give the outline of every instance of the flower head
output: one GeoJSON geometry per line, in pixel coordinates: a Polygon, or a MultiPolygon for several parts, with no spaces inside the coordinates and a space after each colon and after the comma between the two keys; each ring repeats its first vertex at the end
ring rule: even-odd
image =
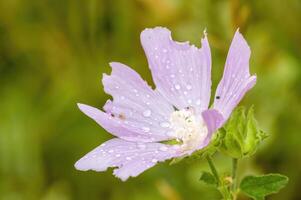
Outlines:
{"type": "Polygon", "coordinates": [[[155,91],[132,69],[120,63],[115,62],[111,63],[112,71],[111,75],[104,75],[102,80],[105,92],[113,96],[113,101],[108,100],[102,111],[87,105],[78,104],[80,110],[93,119],[106,130],[116,137],[102,144],[76,162],[75,167],[79,170],[87,170],[104,171],[109,167],[116,167],[113,174],[123,180],[136,176],[157,163],[172,158],[189,155],[195,151],[203,148],[209,144],[212,134],[225,123],[232,111],[237,105],[247,91],[253,87],[256,82],[256,76],[250,76],[249,68],[250,49],[242,35],[237,30],[228,53],[223,76],[217,88],[212,108],[208,109],[211,91],[211,53],[206,35],[201,41],[202,47],[198,48],[188,43],[181,43],[173,41],[169,30],[161,27],[146,29],[141,33],[141,42],[147,57],[150,69],[156,86],[155,91]],[[170,140],[177,140],[178,144],[172,145],[161,143],[170,140]]]}

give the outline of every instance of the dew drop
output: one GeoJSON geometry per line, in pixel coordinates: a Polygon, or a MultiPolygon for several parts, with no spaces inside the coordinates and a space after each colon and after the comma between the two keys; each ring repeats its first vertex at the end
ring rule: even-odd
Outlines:
{"type": "Polygon", "coordinates": [[[150,130],[150,128],[148,127],[143,127],[141,128],[145,131],[143,132],[149,132],[150,130]]]}
{"type": "Polygon", "coordinates": [[[164,122],[160,123],[160,126],[164,128],[165,128],[169,127],[169,123],[167,122],[164,122]]]}
{"type": "Polygon", "coordinates": [[[166,134],[167,136],[172,137],[174,136],[174,133],[172,131],[168,131],[166,134]]]}
{"type": "Polygon", "coordinates": [[[107,152],[112,153],[114,152],[114,150],[110,150],[107,152]]]}
{"type": "Polygon", "coordinates": [[[136,146],[140,149],[145,149],[146,147],[146,145],[144,144],[139,144],[136,146]]]}
{"type": "Polygon", "coordinates": [[[126,157],[126,160],[132,160],[132,158],[130,157],[126,157]]]}
{"type": "Polygon", "coordinates": [[[167,51],[167,49],[163,49],[163,52],[166,53],[167,51]]]}
{"type": "Polygon", "coordinates": [[[162,148],[161,146],[159,150],[163,151],[167,151],[169,149],[165,146],[162,146],[162,148]]]}
{"type": "Polygon", "coordinates": [[[175,75],[173,74],[170,75],[171,78],[175,78],[175,75]]]}
{"type": "Polygon", "coordinates": [[[157,163],[159,161],[156,159],[152,159],[153,164],[154,163],[157,163]]]}
{"type": "Polygon", "coordinates": [[[175,87],[175,89],[179,90],[181,88],[180,85],[176,84],[175,87]]]}
{"type": "Polygon", "coordinates": [[[151,110],[146,110],[143,112],[143,116],[146,117],[150,117],[151,115],[151,110]]]}
{"type": "Polygon", "coordinates": [[[121,155],[120,154],[116,154],[116,157],[120,157],[121,155]]]}
{"type": "Polygon", "coordinates": [[[191,85],[187,85],[186,88],[187,90],[191,90],[192,88],[192,86],[191,85]]]}
{"type": "Polygon", "coordinates": [[[200,105],[201,104],[201,100],[197,100],[196,103],[196,105],[200,105]]]}

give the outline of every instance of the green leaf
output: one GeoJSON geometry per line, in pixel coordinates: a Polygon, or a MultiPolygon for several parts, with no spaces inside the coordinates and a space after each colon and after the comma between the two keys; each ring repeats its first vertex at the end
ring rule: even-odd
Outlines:
{"type": "Polygon", "coordinates": [[[247,195],[251,197],[256,200],[263,200],[265,196],[266,196],[270,194],[276,193],[287,184],[289,179],[285,176],[280,174],[266,174],[268,175],[256,176],[248,176],[243,179],[240,185],[240,189],[247,195]]]}
{"type": "Polygon", "coordinates": [[[217,182],[216,178],[210,173],[205,171],[204,172],[203,171],[199,180],[207,184],[208,185],[217,186],[217,182]]]}

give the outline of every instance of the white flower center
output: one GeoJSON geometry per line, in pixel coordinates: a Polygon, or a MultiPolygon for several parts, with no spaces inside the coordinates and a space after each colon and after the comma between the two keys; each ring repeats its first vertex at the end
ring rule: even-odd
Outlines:
{"type": "Polygon", "coordinates": [[[181,145],[181,149],[184,150],[191,150],[195,149],[201,145],[201,144],[205,139],[208,133],[207,127],[206,126],[203,120],[202,116],[195,115],[193,110],[194,109],[190,108],[189,109],[185,109],[173,112],[170,117],[171,127],[173,129],[175,138],[182,143],[181,145]]]}

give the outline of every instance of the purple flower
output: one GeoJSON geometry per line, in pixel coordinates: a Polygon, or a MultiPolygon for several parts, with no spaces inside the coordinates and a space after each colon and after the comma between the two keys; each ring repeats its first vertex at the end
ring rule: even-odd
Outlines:
{"type": "Polygon", "coordinates": [[[106,130],[116,137],[102,144],[77,161],[75,165],[76,169],[86,171],[86,170],[105,171],[109,167],[116,167],[113,174],[124,181],[128,178],[136,176],[159,162],[172,158],[188,155],[207,146],[213,133],[225,123],[234,108],[239,102],[247,91],[253,87],[256,82],[256,76],[250,76],[249,69],[250,48],[238,30],[235,34],[227,58],[223,76],[216,91],[212,108],[208,109],[211,91],[211,53],[206,35],[201,41],[203,48],[198,48],[188,43],[181,43],[173,41],[169,30],[161,27],[146,29],[141,33],[141,42],[146,54],[156,88],[155,91],[132,69],[120,63],[115,62],[111,63],[112,71],[111,75],[104,75],[102,80],[105,92],[113,96],[113,101],[108,100],[102,111],[87,105],[78,104],[80,110],[93,119],[106,130]],[[161,143],[170,140],[178,140],[178,144],[172,145],[161,143]]]}

